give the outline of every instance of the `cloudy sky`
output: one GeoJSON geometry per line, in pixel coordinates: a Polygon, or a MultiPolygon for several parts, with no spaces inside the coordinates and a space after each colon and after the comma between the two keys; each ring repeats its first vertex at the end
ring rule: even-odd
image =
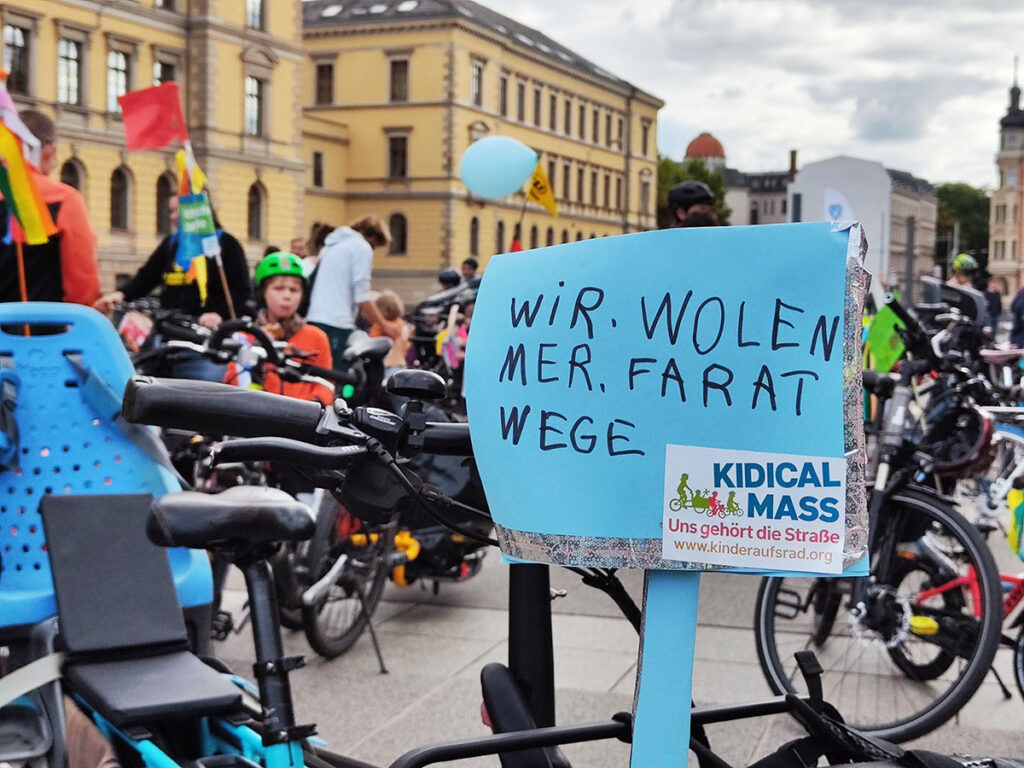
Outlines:
{"type": "Polygon", "coordinates": [[[998,121],[1006,112],[1015,54],[1024,57],[1024,0],[585,0],[480,0],[486,5],[539,31],[666,102],[659,116],[659,150],[680,160],[690,139],[707,130],[723,142],[729,166],[747,171],[786,169],[789,149],[797,149],[799,164],[843,154],[879,161],[934,182],[961,181],[990,188],[996,184],[994,157],[998,141],[998,121]]]}

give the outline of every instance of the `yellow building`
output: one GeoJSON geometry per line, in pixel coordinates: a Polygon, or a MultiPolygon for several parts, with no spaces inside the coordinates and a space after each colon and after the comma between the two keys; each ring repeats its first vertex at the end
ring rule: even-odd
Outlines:
{"type": "Polygon", "coordinates": [[[133,273],[168,229],[165,200],[177,190],[173,172],[173,149],[127,153],[117,95],[173,79],[179,83],[197,160],[210,179],[214,203],[224,228],[241,240],[251,260],[259,257],[268,241],[286,245],[299,231],[307,163],[301,147],[299,94],[304,63],[300,2],[273,0],[100,0],[5,0],[0,7],[2,31],[2,67],[9,72],[8,87],[20,108],[37,108],[56,118],[59,136],[58,157],[61,179],[81,189],[97,232],[103,289],[113,289],[116,276],[133,273]]]}
{"type": "Polygon", "coordinates": [[[305,197],[305,225],[321,220],[338,225],[372,213],[390,225],[394,237],[389,253],[376,253],[375,282],[413,298],[435,289],[438,270],[474,255],[484,267],[491,254],[507,251],[522,214],[522,245],[526,248],[655,228],[657,113],[663,102],[578,56],[547,36],[469,0],[452,3],[435,0],[309,0],[302,4],[306,70],[303,85],[303,145],[310,168],[305,197]],[[537,150],[554,190],[561,215],[556,218],[529,202],[520,193],[497,201],[472,197],[459,178],[459,158],[474,139],[497,134],[512,136],[537,150]]]}
{"type": "Polygon", "coordinates": [[[1020,105],[1021,90],[1015,78],[1009,93],[1010,98],[1007,112],[1000,122],[1000,145],[996,160],[1000,184],[990,197],[990,231],[988,269],[997,281],[1003,294],[1012,296],[1024,286],[1024,225],[1022,215],[1024,208],[1024,110],[1020,105]]]}

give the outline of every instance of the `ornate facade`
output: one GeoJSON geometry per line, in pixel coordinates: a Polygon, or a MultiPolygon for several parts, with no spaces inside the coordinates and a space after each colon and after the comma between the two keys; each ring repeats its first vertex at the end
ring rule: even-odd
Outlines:
{"type": "Polygon", "coordinates": [[[1021,219],[1024,202],[1024,113],[1020,105],[1021,90],[1015,81],[1009,92],[1010,99],[1006,115],[1000,120],[1000,143],[996,159],[999,181],[998,187],[992,194],[990,200],[990,223],[988,270],[1000,284],[1004,294],[1012,295],[1024,286],[1021,246],[1024,242],[1024,224],[1021,219]]]}

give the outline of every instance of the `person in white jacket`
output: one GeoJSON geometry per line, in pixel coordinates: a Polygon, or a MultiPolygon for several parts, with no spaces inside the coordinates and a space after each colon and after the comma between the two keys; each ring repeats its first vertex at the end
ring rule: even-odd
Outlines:
{"type": "Polygon", "coordinates": [[[346,367],[343,353],[350,335],[356,327],[356,319],[359,314],[369,324],[379,323],[388,335],[389,327],[371,296],[371,279],[374,249],[390,244],[390,235],[385,225],[375,217],[367,216],[353,223],[336,229],[327,236],[319,257],[311,291],[307,321],[323,330],[329,337],[334,368],[343,371],[346,367]]]}

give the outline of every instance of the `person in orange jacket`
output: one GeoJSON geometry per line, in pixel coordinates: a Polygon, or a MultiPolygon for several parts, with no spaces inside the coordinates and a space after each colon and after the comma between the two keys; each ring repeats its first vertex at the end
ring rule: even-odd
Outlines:
{"type": "MultiPolygon", "coordinates": [[[[287,341],[286,355],[301,355],[303,362],[327,369],[332,369],[331,351],[328,337],[322,330],[308,323],[297,313],[306,285],[302,262],[295,254],[278,251],[267,256],[256,266],[255,281],[258,294],[262,297],[264,308],[260,311],[257,322],[274,341],[287,341]]],[[[307,381],[283,381],[273,366],[267,363],[262,388],[266,391],[306,400],[317,400],[328,405],[334,402],[334,389],[323,383],[307,381]]],[[[238,384],[241,368],[236,362],[228,366],[225,382],[238,384]]]]}
{"type": "Polygon", "coordinates": [[[11,219],[7,202],[0,199],[0,302],[33,301],[67,302],[90,305],[100,296],[100,284],[96,250],[96,237],[89,220],[85,201],[75,188],[48,177],[56,165],[56,132],[53,120],[36,110],[23,110],[20,114],[22,121],[41,143],[39,168],[29,163],[29,171],[38,189],[43,202],[49,209],[58,231],[43,245],[27,245],[20,226],[11,219]]]}

